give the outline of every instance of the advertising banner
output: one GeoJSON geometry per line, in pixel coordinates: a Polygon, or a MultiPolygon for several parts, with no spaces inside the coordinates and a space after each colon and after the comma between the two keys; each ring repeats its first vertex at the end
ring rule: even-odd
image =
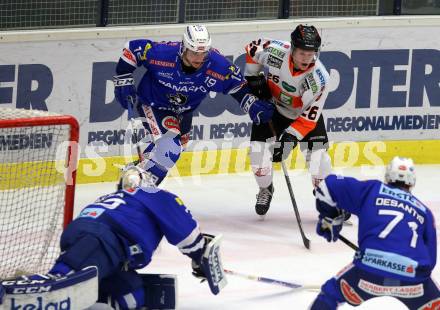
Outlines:
{"type": "MultiPolygon", "coordinates": [[[[431,33],[439,33],[439,28],[433,27],[403,27],[360,28],[339,28],[319,29],[323,40],[320,58],[330,73],[331,79],[325,105],[324,115],[330,140],[335,141],[412,140],[429,140],[438,138],[440,117],[440,41],[431,33]]],[[[13,42],[0,44],[0,106],[43,110],[74,115],[82,126],[80,140],[82,156],[121,156],[127,122],[127,114],[114,99],[112,78],[117,62],[127,38],[94,40],[86,39],[69,40],[68,36],[64,41],[13,42]],[[96,143],[104,147],[87,151],[87,146],[96,143]]],[[[241,111],[237,102],[232,97],[222,94],[210,93],[194,114],[189,150],[196,150],[243,147],[248,145],[251,127],[250,118],[241,111]]],[[[243,47],[253,39],[266,38],[289,40],[292,28],[284,31],[228,33],[213,33],[213,46],[218,49],[233,62],[243,68],[245,59],[243,47]]],[[[180,40],[180,35],[148,38],[155,40],[180,40]]],[[[139,80],[143,73],[143,67],[135,71],[135,80],[139,80]]],[[[7,147],[7,138],[0,137],[0,144],[7,147]]]]}

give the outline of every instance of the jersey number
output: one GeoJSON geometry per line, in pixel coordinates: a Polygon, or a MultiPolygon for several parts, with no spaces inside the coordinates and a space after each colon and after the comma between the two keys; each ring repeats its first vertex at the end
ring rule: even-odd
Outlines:
{"type": "Polygon", "coordinates": [[[318,114],[319,107],[317,106],[310,106],[303,114],[302,112],[302,116],[308,118],[310,120],[314,121],[316,118],[318,114]]]}
{"type": "Polygon", "coordinates": [[[269,80],[273,80],[274,83],[279,83],[279,76],[277,75],[273,75],[275,74],[268,73],[267,77],[269,80]]]}
{"type": "MultiPolygon", "coordinates": [[[[401,212],[393,210],[379,210],[379,215],[385,215],[394,216],[394,217],[388,224],[383,231],[379,234],[379,238],[385,239],[391,232],[398,223],[404,218],[404,214],[401,212]]],[[[418,235],[417,232],[418,225],[417,223],[412,221],[413,222],[407,222],[409,227],[412,231],[412,236],[410,244],[411,247],[414,248],[416,247],[418,235]]]]}
{"type": "Polygon", "coordinates": [[[104,202],[94,203],[108,209],[115,209],[121,205],[122,204],[126,204],[126,203],[123,199],[117,198],[109,198],[103,201],[104,202]]]}

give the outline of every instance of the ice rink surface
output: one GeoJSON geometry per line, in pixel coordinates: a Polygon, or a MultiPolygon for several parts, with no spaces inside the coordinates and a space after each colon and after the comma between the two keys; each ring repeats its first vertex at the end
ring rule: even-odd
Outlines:
{"type": "MultiPolygon", "coordinates": [[[[341,242],[328,243],[314,232],[317,218],[309,173],[303,170],[290,170],[289,174],[301,216],[305,233],[311,241],[311,250],[306,250],[303,245],[282,171],[275,171],[274,182],[275,191],[270,210],[263,221],[256,215],[254,208],[257,185],[251,173],[174,178],[166,179],[160,187],[179,195],[199,222],[202,232],[224,235],[221,252],[224,268],[243,273],[272,278],[304,285],[320,285],[353,260],[354,251],[341,242]]],[[[178,310],[266,310],[271,309],[282,310],[287,309],[296,310],[307,309],[318,292],[302,290],[298,291],[278,286],[248,280],[228,275],[228,284],[218,296],[211,295],[207,283],[200,283],[191,274],[190,259],[182,254],[174,247],[163,241],[153,257],[153,262],[141,271],[147,273],[169,273],[178,275],[178,310]]],[[[417,197],[431,208],[436,218],[440,218],[440,195],[438,191],[438,174],[440,165],[417,165],[417,182],[413,192],[417,197]]],[[[115,183],[77,185],[75,208],[75,214],[101,194],[105,194],[114,190],[115,183]]],[[[382,179],[384,167],[364,167],[342,169],[335,171],[346,176],[352,176],[362,179],[382,179]]],[[[404,305],[392,298],[382,297],[364,303],[355,309],[407,309],[404,305]]],[[[352,241],[357,243],[357,219],[353,217],[353,226],[344,226],[341,234],[352,241]]],[[[440,280],[440,273],[438,265],[432,274],[435,279],[440,280]]],[[[338,309],[353,309],[348,304],[338,309]]]]}

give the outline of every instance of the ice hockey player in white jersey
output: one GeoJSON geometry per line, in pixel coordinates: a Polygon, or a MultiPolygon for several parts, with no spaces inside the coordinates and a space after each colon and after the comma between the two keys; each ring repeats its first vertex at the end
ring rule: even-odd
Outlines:
{"type": "Polygon", "coordinates": [[[255,209],[257,214],[265,215],[268,211],[274,190],[272,182],[273,162],[279,162],[287,157],[292,149],[299,143],[304,154],[315,186],[327,175],[331,172],[330,158],[327,153],[328,139],[323,118],[321,114],[324,105],[323,94],[328,84],[329,74],[319,59],[321,43],[321,38],[315,26],[298,25],[291,34],[291,41],[271,40],[259,39],[248,44],[245,49],[247,54],[246,59],[245,76],[253,93],[261,99],[271,100],[275,105],[276,109],[269,123],[256,124],[252,125],[250,158],[252,170],[260,189],[257,198],[255,209]],[[263,68],[267,68],[267,74],[262,73],[263,68]]]}
{"type": "Polygon", "coordinates": [[[71,222],[61,236],[61,253],[53,267],[48,274],[27,276],[1,282],[6,293],[2,301],[1,309],[39,309],[84,309],[96,302],[107,303],[115,309],[176,309],[176,280],[174,275],[141,274],[135,271],[149,265],[153,255],[163,237],[191,259],[194,276],[208,283],[213,294],[217,294],[226,284],[219,252],[220,235],[216,237],[201,233],[198,225],[180,198],[171,193],[152,186],[153,180],[147,172],[137,167],[128,167],[120,181],[118,191],[101,197],[96,201],[83,209],[75,220],[71,222]]]}

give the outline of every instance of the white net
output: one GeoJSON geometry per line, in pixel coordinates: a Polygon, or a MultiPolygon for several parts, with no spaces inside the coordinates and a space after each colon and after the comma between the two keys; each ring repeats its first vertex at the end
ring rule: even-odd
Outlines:
{"type": "Polygon", "coordinates": [[[72,198],[74,183],[71,178],[66,182],[65,174],[67,165],[66,158],[70,158],[69,143],[71,136],[71,125],[65,121],[73,118],[46,112],[0,108],[0,278],[15,276],[18,273],[26,273],[47,272],[59,253],[59,238],[65,222],[65,214],[70,215],[74,207],[72,198]]]}

